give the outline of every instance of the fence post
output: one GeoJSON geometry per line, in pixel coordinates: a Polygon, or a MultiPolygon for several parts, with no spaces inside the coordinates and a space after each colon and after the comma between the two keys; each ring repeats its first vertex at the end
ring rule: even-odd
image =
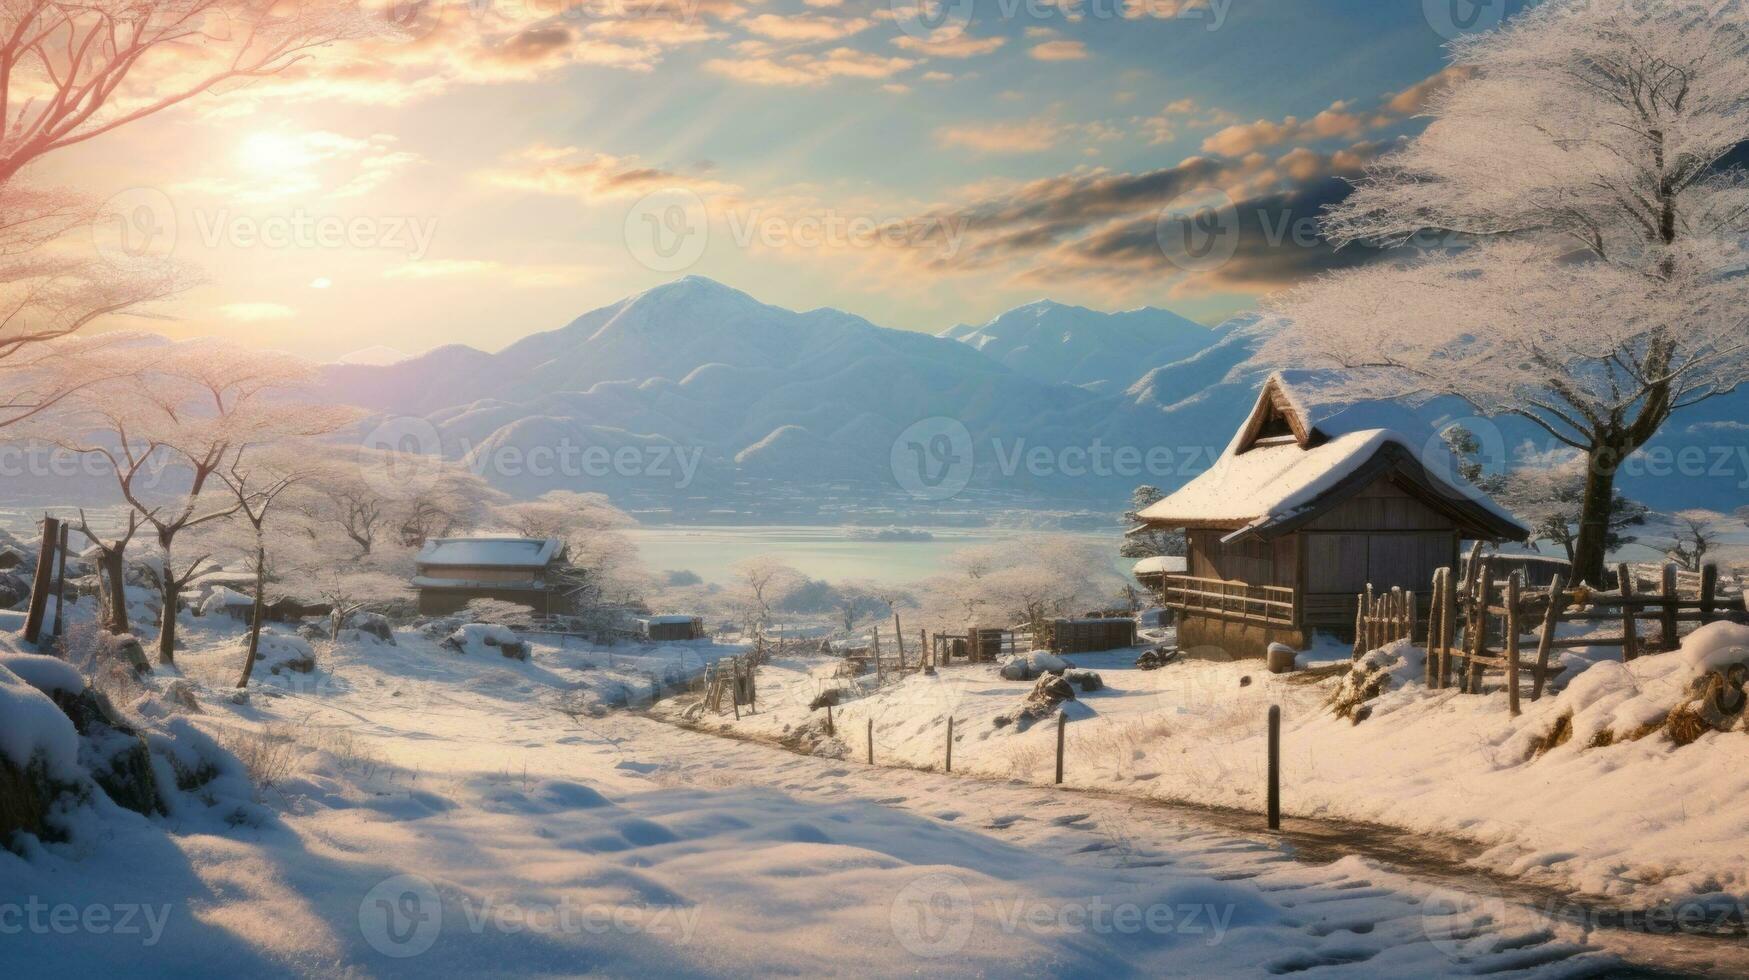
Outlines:
{"type": "Polygon", "coordinates": [[[881,662],[878,623],[871,631],[872,636],[871,645],[871,654],[874,660],[877,677],[877,688],[884,685],[884,676],[881,662]]]}
{"type": "Polygon", "coordinates": [[[874,766],[874,723],[871,717],[867,722],[867,762],[869,766],[874,766]]]}
{"type": "Polygon", "coordinates": [[[1637,658],[1639,651],[1636,617],[1636,609],[1633,604],[1635,585],[1630,566],[1625,562],[1618,564],[1618,583],[1622,598],[1621,612],[1623,632],[1623,662],[1631,661],[1637,658]]]}
{"type": "Polygon", "coordinates": [[[1701,573],[1701,592],[1700,596],[1701,608],[1701,624],[1705,624],[1711,622],[1716,610],[1716,597],[1718,574],[1718,566],[1714,563],[1709,563],[1703,566],[1701,573]]]}
{"type": "Polygon", "coordinates": [[[1424,683],[1430,689],[1437,689],[1438,669],[1438,632],[1437,625],[1440,619],[1440,605],[1443,595],[1443,579],[1446,569],[1441,568],[1435,571],[1433,579],[1428,620],[1428,633],[1426,643],[1426,657],[1424,665],[1424,683]]]}
{"type": "Polygon", "coordinates": [[[1662,629],[1661,646],[1664,651],[1672,651],[1678,647],[1677,602],[1679,598],[1677,579],[1677,566],[1673,563],[1666,563],[1662,571],[1662,584],[1664,604],[1662,612],[1662,629]]]}
{"type": "Polygon", "coordinates": [[[945,772],[952,773],[952,764],[954,721],[953,717],[949,716],[947,720],[947,734],[945,768],[945,772]]]}
{"type": "Polygon", "coordinates": [[[1066,738],[1066,716],[1059,711],[1058,718],[1057,735],[1055,783],[1059,785],[1063,783],[1064,777],[1064,761],[1066,738]]]}
{"type": "Polygon", "coordinates": [[[1271,705],[1268,712],[1268,763],[1267,814],[1268,826],[1271,831],[1280,829],[1280,705],[1271,705]]]}
{"type": "Polygon", "coordinates": [[[62,522],[60,526],[57,551],[56,606],[51,635],[58,641],[64,634],[65,622],[64,608],[66,599],[66,565],[69,546],[69,524],[62,522]]]}
{"type": "Polygon", "coordinates": [[[930,644],[927,629],[920,629],[919,648],[920,652],[919,657],[920,670],[926,674],[932,675],[935,671],[935,665],[934,661],[935,653],[930,644]]]}
{"type": "Polygon", "coordinates": [[[1452,686],[1452,672],[1454,665],[1453,649],[1457,638],[1457,617],[1459,609],[1459,597],[1457,589],[1457,574],[1455,569],[1448,569],[1445,581],[1445,591],[1442,606],[1441,641],[1442,646],[1440,687],[1445,690],[1452,686]]]}
{"type": "Polygon", "coordinates": [[[1365,594],[1357,594],[1357,612],[1355,622],[1355,639],[1352,654],[1352,660],[1358,661],[1366,651],[1365,646],[1367,635],[1367,622],[1368,612],[1365,594]]]}
{"type": "Polygon", "coordinates": [[[44,515],[43,532],[36,567],[33,574],[32,591],[27,613],[24,640],[34,645],[40,638],[49,591],[52,585],[52,563],[59,539],[59,519],[44,515]]]}
{"type": "Polygon", "coordinates": [[[905,651],[900,616],[896,609],[893,616],[895,625],[895,641],[897,648],[898,673],[902,676],[905,670],[905,651]]]}
{"type": "Polygon", "coordinates": [[[830,736],[835,736],[835,725],[833,715],[833,707],[829,702],[826,706],[826,715],[828,734],[830,736]]]}
{"type": "Polygon", "coordinates": [[[1481,565],[1476,591],[1472,596],[1470,619],[1471,632],[1469,654],[1466,658],[1463,689],[1466,694],[1481,694],[1483,667],[1479,658],[1486,656],[1492,593],[1492,571],[1485,560],[1481,565]]]}
{"type": "Polygon", "coordinates": [[[1507,582],[1507,608],[1505,649],[1509,712],[1515,718],[1520,714],[1519,661],[1521,626],[1519,617],[1522,592],[1523,572],[1514,571],[1507,582]]]}
{"type": "Polygon", "coordinates": [[[1551,653],[1559,618],[1567,600],[1565,592],[1566,579],[1558,572],[1551,581],[1550,604],[1545,616],[1538,647],[1536,675],[1533,680],[1533,690],[1532,701],[1539,700],[1544,691],[1547,675],[1547,664],[1551,653]]]}

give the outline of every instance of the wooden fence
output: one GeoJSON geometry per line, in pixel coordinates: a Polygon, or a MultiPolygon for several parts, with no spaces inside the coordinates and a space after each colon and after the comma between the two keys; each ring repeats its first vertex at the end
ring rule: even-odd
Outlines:
{"type": "Polygon", "coordinates": [[[1569,586],[1564,576],[1556,576],[1547,589],[1527,588],[1522,570],[1515,570],[1503,581],[1496,579],[1488,558],[1470,562],[1462,587],[1450,569],[1440,569],[1435,576],[1433,609],[1426,629],[1427,685],[1441,690],[1455,685],[1465,693],[1482,693],[1485,673],[1491,670],[1503,674],[1510,712],[1519,713],[1522,677],[1532,678],[1531,700],[1539,699],[1563,667],[1551,663],[1555,650],[1620,646],[1627,662],[1647,652],[1666,652],[1678,649],[1685,624],[1697,625],[1748,616],[1742,593],[1721,594],[1717,566],[1708,565],[1691,579],[1694,588],[1685,590],[1683,577],[1674,565],[1662,566],[1656,590],[1641,589],[1641,577],[1627,564],[1617,566],[1618,589],[1608,592],[1569,586]],[[1562,625],[1576,623],[1595,627],[1619,625],[1619,635],[1560,636],[1562,625]],[[1641,627],[1649,622],[1654,628],[1647,633],[1641,627]]]}
{"type": "Polygon", "coordinates": [[[1161,604],[1178,612],[1232,620],[1265,627],[1297,628],[1301,620],[1299,592],[1293,588],[1255,585],[1246,582],[1178,575],[1166,576],[1161,604]]]}
{"type": "Polygon", "coordinates": [[[1413,639],[1416,627],[1416,596],[1399,588],[1393,588],[1390,592],[1375,596],[1370,584],[1366,591],[1358,596],[1353,659],[1358,660],[1366,651],[1378,649],[1400,639],[1413,639]]]}

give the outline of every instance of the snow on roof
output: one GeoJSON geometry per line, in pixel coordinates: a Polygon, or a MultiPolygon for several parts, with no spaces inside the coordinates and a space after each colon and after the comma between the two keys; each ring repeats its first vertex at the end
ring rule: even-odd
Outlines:
{"type": "Polygon", "coordinates": [[[423,565],[477,567],[540,567],[550,564],[561,546],[558,538],[477,537],[436,539],[426,542],[416,560],[423,565]]]}
{"type": "Polygon", "coordinates": [[[1132,569],[1133,575],[1182,573],[1188,571],[1188,558],[1180,556],[1157,556],[1145,558],[1136,562],[1132,569]]]}
{"type": "Polygon", "coordinates": [[[1482,509],[1503,526],[1529,533],[1510,513],[1456,475],[1456,464],[1443,440],[1408,409],[1393,402],[1340,403],[1314,400],[1315,385],[1295,384],[1296,376],[1316,377],[1314,372],[1285,372],[1273,374],[1260,396],[1258,411],[1273,393],[1285,399],[1316,436],[1304,447],[1296,441],[1262,440],[1239,452],[1248,424],[1242,427],[1216,464],[1171,495],[1139,512],[1142,519],[1185,526],[1237,527],[1232,537],[1294,517],[1389,449],[1418,464],[1431,488],[1459,504],[1482,509]],[[1403,433],[1426,433],[1419,441],[1403,433]]]}

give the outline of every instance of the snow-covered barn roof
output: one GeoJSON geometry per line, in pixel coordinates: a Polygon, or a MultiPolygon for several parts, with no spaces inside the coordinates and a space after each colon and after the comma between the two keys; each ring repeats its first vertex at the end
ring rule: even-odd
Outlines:
{"type": "Polygon", "coordinates": [[[1228,541],[1255,534],[1267,538],[1290,530],[1385,475],[1452,519],[1473,536],[1496,540],[1523,540],[1529,531],[1510,514],[1459,476],[1446,444],[1409,410],[1388,401],[1345,405],[1315,401],[1309,388],[1297,388],[1286,374],[1277,373],[1266,382],[1252,412],[1216,464],[1182,488],[1140,512],[1139,517],[1150,526],[1231,529],[1228,541]]]}
{"type": "Polygon", "coordinates": [[[428,566],[519,568],[539,568],[550,564],[558,553],[562,543],[556,538],[472,537],[468,538],[444,538],[430,540],[422,547],[417,557],[418,564],[428,566]]]}

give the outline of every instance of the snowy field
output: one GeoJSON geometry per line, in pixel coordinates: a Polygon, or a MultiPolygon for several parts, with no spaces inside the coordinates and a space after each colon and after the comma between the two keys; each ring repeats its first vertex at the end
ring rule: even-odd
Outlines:
{"type": "MultiPolygon", "coordinates": [[[[1635,727],[1652,705],[1668,709],[1686,688],[1692,651],[1591,666],[1584,650],[1568,654],[1578,680],[1562,694],[1527,703],[1520,719],[1509,718],[1504,692],[1473,696],[1421,686],[1418,651],[1406,648],[1400,686],[1373,702],[1371,718],[1357,725],[1334,715],[1327,703],[1349,659],[1347,648],[1314,652],[1337,663],[1295,675],[1270,675],[1259,662],[1181,661],[1150,672],[1134,668],[1135,650],[1069,657],[1100,674],[1106,687],[1066,703],[1065,784],[1146,799],[1196,803],[1262,813],[1265,798],[1267,708],[1280,704],[1283,714],[1283,809],[1288,815],[1370,822],[1474,843],[1463,851],[1475,869],[1646,908],[1673,902],[1738,910],[1749,897],[1749,813],[1740,804],[1749,788],[1749,746],[1741,731],[1711,734],[1681,749],[1659,736],[1592,748],[1594,731],[1613,723],[1617,734],[1635,727]],[[1531,746],[1572,712],[1576,736],[1534,760],[1531,746]]],[[[1054,779],[1056,719],[1024,726],[997,722],[1020,705],[1034,683],[1001,679],[991,665],[956,665],[929,676],[913,674],[863,697],[850,695],[834,710],[835,737],[825,736],[825,711],[808,707],[825,691],[847,685],[832,658],[795,658],[761,669],[759,712],[741,717],[686,712],[684,702],[664,702],[660,713],[706,729],[769,740],[821,755],[866,760],[870,720],[878,763],[936,770],[946,765],[947,718],[954,718],[953,770],[1044,785],[1054,779]]],[[[1722,647],[1742,655],[1749,646],[1749,629],[1720,625],[1722,647]]]]}
{"type": "MultiPolygon", "coordinates": [[[[316,673],[257,681],[246,705],[227,697],[238,657],[236,627],[201,621],[178,668],[193,683],[198,712],[168,707],[174,673],[160,668],[128,708],[146,726],[191,725],[247,758],[256,783],[246,804],[184,807],[151,820],[100,801],[69,815],[72,839],[0,854],[0,925],[18,924],[0,947],[4,975],[363,976],[653,975],[658,976],[1001,974],[1198,976],[1288,973],[1396,976],[1499,972],[1516,976],[1592,976],[1615,963],[1572,926],[1519,915],[1493,893],[1418,882],[1352,857],[1330,865],[1299,862],[1278,842],[1110,799],[1088,798],[1013,781],[984,781],[807,756],[684,730],[609,707],[661,662],[688,666],[711,654],[702,644],[612,653],[536,643],[530,662],[453,653],[408,630],[391,646],[364,640],[319,648],[316,673]]],[[[1008,684],[946,675],[958,711],[1008,684]]],[[[996,765],[978,746],[965,753],[968,768],[996,765]]]]}

